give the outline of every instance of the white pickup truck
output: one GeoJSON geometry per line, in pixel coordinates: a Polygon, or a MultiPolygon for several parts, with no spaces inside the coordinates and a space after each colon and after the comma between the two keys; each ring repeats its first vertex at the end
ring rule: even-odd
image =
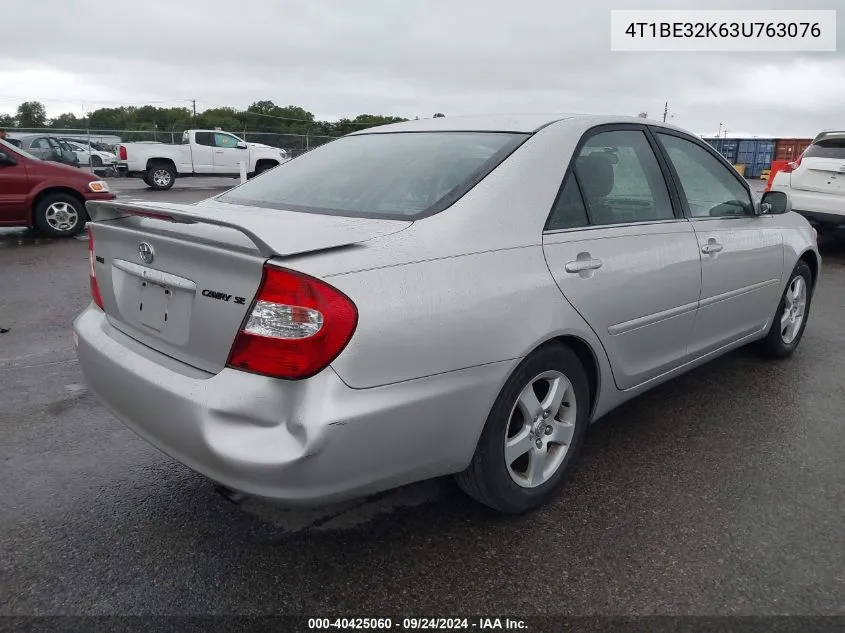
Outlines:
{"type": "Polygon", "coordinates": [[[233,134],[218,130],[189,130],[184,132],[181,144],[176,145],[144,142],[118,144],[116,148],[117,158],[116,169],[128,176],[140,176],[152,189],[165,190],[172,187],[177,177],[240,177],[240,162],[245,162],[248,176],[256,175],[289,159],[285,150],[257,143],[247,143],[233,134]]]}

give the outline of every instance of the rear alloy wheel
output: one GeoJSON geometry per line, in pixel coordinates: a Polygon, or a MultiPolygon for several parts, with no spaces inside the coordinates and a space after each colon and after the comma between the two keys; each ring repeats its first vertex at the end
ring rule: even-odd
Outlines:
{"type": "Polygon", "coordinates": [[[87,215],[83,203],[77,199],[67,194],[55,194],[44,197],[37,205],[34,218],[37,228],[44,233],[51,236],[60,237],[73,236],[82,231],[87,220],[87,215]]]}
{"type": "Polygon", "coordinates": [[[150,167],[145,178],[146,183],[155,190],[167,190],[173,186],[175,179],[175,172],[171,166],[158,164],[150,167]]]}
{"type": "Polygon", "coordinates": [[[812,274],[809,267],[805,261],[800,260],[793,270],[780,302],[768,334],[760,343],[761,350],[769,356],[776,358],[783,358],[792,354],[799,344],[805,329],[812,297],[813,281],[812,274]]]}
{"type": "Polygon", "coordinates": [[[470,466],[456,477],[459,487],[480,502],[505,513],[521,513],[540,505],[553,496],[574,461],[582,443],[588,422],[590,401],[587,375],[576,355],[568,348],[560,344],[551,344],[530,355],[517,369],[508,381],[493,406],[470,466]]]}

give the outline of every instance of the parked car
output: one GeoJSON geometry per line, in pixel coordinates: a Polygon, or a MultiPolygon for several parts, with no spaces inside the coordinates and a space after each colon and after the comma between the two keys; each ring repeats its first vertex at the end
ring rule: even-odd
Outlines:
{"type": "Polygon", "coordinates": [[[20,143],[19,147],[34,156],[42,160],[62,163],[70,166],[79,167],[79,160],[75,153],[69,149],[63,149],[59,139],[53,136],[41,134],[33,135],[18,135],[15,137],[20,143]]]}
{"type": "Polygon", "coordinates": [[[819,134],[797,159],[785,168],[778,171],[772,181],[771,190],[788,192],[797,213],[803,215],[819,232],[841,234],[845,231],[845,131],[832,131],[819,134]]]}
{"type": "Polygon", "coordinates": [[[307,153],[199,205],[90,202],[91,303],[73,324],[79,364],[91,389],[124,423],[149,442],[229,490],[296,505],[335,501],[454,472],[462,489],[481,502],[509,514],[529,510],[552,497],[581,449],[587,425],[641,392],[752,341],[768,354],[780,358],[792,355],[802,338],[821,265],[814,232],[805,219],[790,210],[788,194],[771,191],[755,202],[747,182],[708,144],[676,127],[622,116],[428,118],[359,131],[307,153]]]}
{"type": "Polygon", "coordinates": [[[117,146],[118,161],[117,168],[130,176],[140,176],[152,189],[163,190],[171,188],[177,177],[200,176],[236,177],[240,175],[240,162],[245,162],[248,175],[256,175],[278,165],[289,158],[284,150],[261,144],[245,142],[235,135],[217,130],[189,130],[183,133],[181,146],[158,143],[122,143],[117,146]]]}
{"type": "Polygon", "coordinates": [[[19,226],[36,227],[50,236],[72,236],[82,231],[87,220],[85,202],[93,200],[111,200],[115,197],[109,190],[107,183],[92,177],[89,172],[53,162],[44,161],[10,143],[0,140],[0,227],[19,226]]]}
{"type": "Polygon", "coordinates": [[[70,140],[60,139],[60,143],[67,145],[68,150],[74,152],[77,156],[81,165],[89,166],[93,168],[108,167],[113,166],[116,161],[116,155],[114,154],[94,149],[93,146],[89,149],[87,145],[70,140]]]}

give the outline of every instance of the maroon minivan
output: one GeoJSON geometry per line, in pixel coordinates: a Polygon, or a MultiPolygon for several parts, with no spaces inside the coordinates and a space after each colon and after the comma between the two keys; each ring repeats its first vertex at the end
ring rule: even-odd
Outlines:
{"type": "Polygon", "coordinates": [[[46,234],[53,236],[72,236],[83,230],[88,219],[84,203],[89,200],[110,200],[116,198],[109,190],[108,185],[89,172],[57,163],[44,161],[5,141],[0,139],[0,227],[15,226],[36,227],[46,234]]]}

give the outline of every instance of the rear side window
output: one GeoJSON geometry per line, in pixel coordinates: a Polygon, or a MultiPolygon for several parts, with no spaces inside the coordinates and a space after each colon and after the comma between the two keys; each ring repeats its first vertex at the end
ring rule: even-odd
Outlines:
{"type": "Polygon", "coordinates": [[[199,145],[208,146],[214,146],[214,134],[210,132],[195,132],[195,143],[199,145]]]}
{"type": "Polygon", "coordinates": [[[565,185],[556,202],[549,220],[547,230],[556,230],[576,228],[587,226],[589,222],[581,192],[574,174],[570,174],[565,185]]]}
{"type": "Polygon", "coordinates": [[[595,134],[587,140],[575,162],[575,171],[592,224],[602,225],[661,220],[675,218],[666,183],[655,155],[644,133],[638,130],[618,130],[595,134]]]}
{"type": "Polygon", "coordinates": [[[822,139],[811,145],[806,149],[803,155],[804,158],[828,158],[845,160],[845,137],[838,137],[836,138],[822,139]]]}
{"type": "Polygon", "coordinates": [[[259,178],[249,181],[217,199],[224,202],[269,208],[337,215],[391,219],[414,219],[441,211],[455,202],[527,138],[526,134],[486,132],[407,132],[403,133],[377,133],[347,136],[317,148],[281,165],[259,178]]]}

